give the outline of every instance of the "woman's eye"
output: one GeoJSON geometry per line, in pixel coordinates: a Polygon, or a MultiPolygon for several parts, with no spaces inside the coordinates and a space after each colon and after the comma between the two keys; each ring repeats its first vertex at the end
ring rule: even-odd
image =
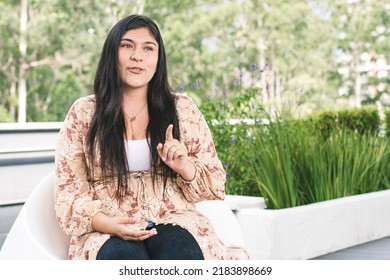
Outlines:
{"type": "Polygon", "coordinates": [[[145,50],[149,52],[149,51],[153,51],[153,48],[149,47],[145,47],[145,50]]]}
{"type": "Polygon", "coordinates": [[[122,48],[131,48],[133,47],[129,44],[122,44],[122,48]]]}

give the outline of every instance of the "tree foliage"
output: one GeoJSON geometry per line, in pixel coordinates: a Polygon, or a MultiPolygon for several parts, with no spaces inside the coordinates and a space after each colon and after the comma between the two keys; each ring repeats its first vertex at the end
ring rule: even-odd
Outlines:
{"type": "Polygon", "coordinates": [[[73,101],[78,97],[91,94],[94,74],[104,39],[111,26],[123,16],[133,13],[142,13],[155,19],[161,28],[167,52],[171,85],[176,91],[189,93],[199,104],[211,99],[236,94],[236,86],[259,88],[258,100],[265,108],[276,107],[289,102],[299,102],[306,112],[325,109],[343,104],[359,95],[358,104],[381,102],[388,107],[389,91],[389,74],[361,70],[363,66],[362,55],[375,55],[389,65],[389,28],[390,8],[385,0],[369,1],[316,0],[306,1],[274,0],[231,0],[201,1],[101,0],[50,0],[44,1],[28,0],[26,32],[21,29],[22,0],[2,0],[0,4],[0,36],[7,39],[0,40],[0,122],[18,121],[18,106],[23,88],[21,82],[26,81],[27,121],[61,121],[73,101]],[[27,45],[25,53],[19,48],[25,35],[27,45]],[[340,95],[339,88],[347,88],[347,94],[340,95]],[[347,69],[347,75],[339,69],[347,69]]]}

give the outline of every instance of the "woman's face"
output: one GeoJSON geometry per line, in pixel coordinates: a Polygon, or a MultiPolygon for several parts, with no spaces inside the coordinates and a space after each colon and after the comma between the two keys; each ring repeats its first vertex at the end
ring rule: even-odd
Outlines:
{"type": "Polygon", "coordinates": [[[136,89],[143,89],[147,90],[148,84],[153,77],[156,71],[158,60],[158,44],[154,37],[147,28],[141,28],[129,30],[122,36],[119,47],[118,54],[121,79],[124,84],[125,91],[136,89]]]}

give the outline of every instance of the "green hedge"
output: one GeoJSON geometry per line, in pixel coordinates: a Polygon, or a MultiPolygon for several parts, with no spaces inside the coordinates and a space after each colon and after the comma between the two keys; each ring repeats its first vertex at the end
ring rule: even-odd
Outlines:
{"type": "Polygon", "coordinates": [[[363,107],[363,108],[335,111],[329,111],[323,112],[316,116],[311,117],[316,124],[316,126],[321,132],[323,136],[328,137],[330,133],[341,128],[345,128],[362,135],[367,133],[372,134],[379,134],[381,122],[377,108],[363,107]]]}
{"type": "Polygon", "coordinates": [[[341,127],[347,128],[360,134],[370,133],[374,134],[378,134],[380,129],[380,119],[377,108],[361,108],[359,109],[344,110],[338,112],[338,116],[339,122],[341,127]]]}
{"type": "Polygon", "coordinates": [[[388,137],[390,137],[390,110],[386,110],[388,111],[385,111],[385,127],[387,134],[388,137]]]}

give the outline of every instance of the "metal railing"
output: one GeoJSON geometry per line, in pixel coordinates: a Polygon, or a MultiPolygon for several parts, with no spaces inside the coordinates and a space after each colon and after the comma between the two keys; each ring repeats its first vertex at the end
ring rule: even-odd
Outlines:
{"type": "Polygon", "coordinates": [[[0,123],[0,134],[5,133],[35,132],[52,131],[59,131],[63,123],[61,122],[32,122],[30,123],[0,123]]]}
{"type": "Polygon", "coordinates": [[[25,165],[32,164],[37,164],[54,162],[54,155],[55,149],[54,145],[49,147],[32,147],[14,148],[0,149],[0,167],[5,166],[25,165]]]}

